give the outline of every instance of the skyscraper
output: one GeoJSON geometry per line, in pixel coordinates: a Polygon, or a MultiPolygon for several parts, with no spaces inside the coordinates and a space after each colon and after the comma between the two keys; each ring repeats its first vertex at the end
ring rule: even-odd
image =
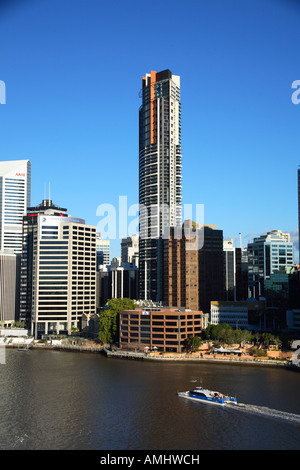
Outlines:
{"type": "Polygon", "coordinates": [[[12,250],[16,254],[20,254],[22,250],[22,228],[23,216],[26,214],[27,208],[30,204],[31,188],[31,165],[29,160],[20,160],[16,161],[6,161],[0,162],[0,250],[12,250]]]}
{"type": "Polygon", "coordinates": [[[70,333],[72,327],[80,329],[83,315],[89,316],[95,314],[96,310],[96,227],[85,225],[84,220],[72,217],[67,214],[66,209],[55,206],[51,200],[44,200],[39,206],[29,208],[23,224],[23,247],[21,265],[20,319],[26,322],[32,333],[36,338],[52,332],[59,333],[70,333]]]}
{"type": "Polygon", "coordinates": [[[181,116],[180,89],[180,77],[173,75],[169,69],[157,73],[153,71],[143,77],[141,94],[142,102],[139,112],[139,188],[140,222],[139,265],[140,272],[139,297],[146,300],[161,301],[163,297],[163,236],[169,228],[181,225],[181,116]]]}

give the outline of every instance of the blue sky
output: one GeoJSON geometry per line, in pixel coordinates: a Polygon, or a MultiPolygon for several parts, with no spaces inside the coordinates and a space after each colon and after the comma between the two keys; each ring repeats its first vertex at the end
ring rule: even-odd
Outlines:
{"type": "MultiPolygon", "coordinates": [[[[148,2],[137,0],[1,0],[0,5],[0,42],[1,46],[0,79],[6,83],[6,105],[0,105],[0,160],[30,159],[32,164],[32,205],[39,203],[44,196],[44,186],[51,182],[51,197],[55,204],[66,207],[72,216],[85,218],[86,222],[97,226],[100,220],[96,214],[97,206],[106,203],[114,205],[118,211],[119,196],[127,196],[129,206],[138,202],[138,109],[141,104],[139,96],[142,76],[152,70],[160,71],[168,68],[176,75],[181,75],[182,124],[183,204],[204,204],[204,221],[223,230],[225,238],[233,237],[239,247],[239,231],[242,235],[244,245],[255,236],[273,229],[288,231],[295,235],[297,230],[297,169],[300,164],[300,106],[292,103],[292,82],[300,79],[300,2],[296,0],[155,0],[148,2]]],[[[120,256],[119,240],[112,240],[111,256],[120,256]]]]}

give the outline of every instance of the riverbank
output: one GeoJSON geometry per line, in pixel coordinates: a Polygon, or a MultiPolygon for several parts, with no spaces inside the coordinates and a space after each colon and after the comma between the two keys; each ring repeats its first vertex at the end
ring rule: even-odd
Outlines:
{"type": "MultiPolygon", "coordinates": [[[[215,354],[204,355],[201,353],[195,353],[191,354],[183,353],[164,354],[160,353],[149,353],[133,351],[127,351],[119,349],[110,350],[101,345],[94,343],[92,345],[64,344],[38,343],[31,343],[27,349],[40,350],[67,351],[76,352],[99,353],[110,359],[120,359],[146,361],[167,362],[219,363],[244,365],[261,366],[284,367],[296,370],[300,372],[300,367],[295,365],[290,361],[286,360],[279,361],[274,359],[269,359],[269,360],[250,357],[227,357],[215,354]]],[[[8,344],[4,347],[11,348],[20,348],[19,344],[16,343],[12,344],[8,344]]]]}
{"type": "MultiPolygon", "coordinates": [[[[235,364],[242,365],[265,366],[288,367],[292,365],[289,361],[267,360],[256,358],[223,357],[216,355],[212,355],[204,356],[200,354],[193,354],[177,353],[171,354],[149,353],[138,352],[119,350],[112,351],[105,348],[103,348],[103,353],[107,358],[116,359],[121,359],[164,362],[168,361],[175,362],[194,362],[217,363],[235,364]]],[[[295,369],[300,371],[299,366],[295,369]]]]}

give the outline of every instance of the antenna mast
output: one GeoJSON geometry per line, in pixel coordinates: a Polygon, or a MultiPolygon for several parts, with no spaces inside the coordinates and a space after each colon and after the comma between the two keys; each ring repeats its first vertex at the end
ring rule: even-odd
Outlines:
{"type": "Polygon", "coordinates": [[[243,248],[242,243],[242,238],[241,233],[239,233],[240,243],[240,248],[242,249],[243,248]]]}

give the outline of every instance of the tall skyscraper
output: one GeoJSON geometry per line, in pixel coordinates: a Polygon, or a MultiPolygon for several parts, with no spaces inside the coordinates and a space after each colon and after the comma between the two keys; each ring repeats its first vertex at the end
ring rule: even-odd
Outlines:
{"type": "Polygon", "coordinates": [[[20,254],[22,250],[22,228],[23,216],[26,214],[27,208],[30,204],[31,190],[31,165],[29,160],[20,160],[16,161],[4,161],[0,162],[0,250],[12,250],[16,254],[20,254]]]}
{"type": "Polygon", "coordinates": [[[90,316],[96,313],[96,227],[85,225],[84,220],[72,217],[67,214],[66,209],[55,206],[51,200],[44,200],[39,206],[29,208],[23,224],[23,247],[21,265],[20,319],[24,321],[31,330],[31,334],[38,338],[43,334],[56,333],[70,333],[72,327],[81,329],[82,315],[90,316]]]}
{"type": "Polygon", "coordinates": [[[173,75],[169,69],[157,73],[153,71],[143,77],[141,94],[142,102],[139,112],[139,193],[140,215],[139,267],[140,273],[139,295],[140,299],[159,301],[163,300],[163,236],[170,227],[180,226],[182,217],[181,208],[181,127],[180,77],[173,75]]]}

